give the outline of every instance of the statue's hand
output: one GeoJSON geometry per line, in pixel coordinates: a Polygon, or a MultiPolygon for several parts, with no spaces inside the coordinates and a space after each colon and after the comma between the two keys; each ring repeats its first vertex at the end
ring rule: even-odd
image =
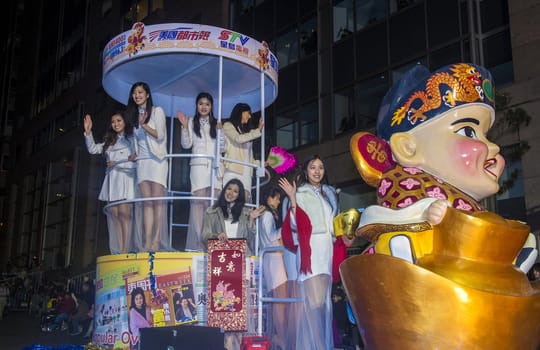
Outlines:
{"type": "Polygon", "coordinates": [[[448,202],[444,200],[437,200],[428,206],[423,215],[425,220],[432,225],[436,225],[440,223],[445,215],[448,207],[448,202]]]}

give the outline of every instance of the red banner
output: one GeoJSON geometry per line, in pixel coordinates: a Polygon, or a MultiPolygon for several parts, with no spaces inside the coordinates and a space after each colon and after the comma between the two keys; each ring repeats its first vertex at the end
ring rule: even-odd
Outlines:
{"type": "Polygon", "coordinates": [[[231,239],[226,241],[212,240],[208,240],[208,294],[209,298],[207,314],[207,325],[211,327],[220,327],[227,331],[247,331],[247,303],[246,258],[247,243],[245,239],[231,239]]]}

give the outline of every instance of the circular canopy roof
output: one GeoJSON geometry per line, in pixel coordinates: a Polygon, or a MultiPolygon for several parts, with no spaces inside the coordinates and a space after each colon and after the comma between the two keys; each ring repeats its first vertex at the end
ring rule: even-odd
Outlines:
{"type": "Polygon", "coordinates": [[[264,107],[270,105],[277,98],[278,64],[277,59],[269,50],[267,44],[230,30],[206,25],[179,23],[171,23],[145,26],[142,22],[136,22],[132,29],[113,38],[105,47],[103,53],[103,85],[106,92],[117,101],[127,105],[131,84],[140,81],[146,82],[150,87],[154,104],[163,107],[167,116],[174,116],[179,109],[190,116],[195,110],[195,98],[199,92],[209,92],[214,98],[214,112],[218,114],[220,83],[220,62],[222,62],[221,76],[222,108],[222,116],[227,117],[236,103],[241,102],[248,103],[254,112],[261,110],[261,88],[264,87],[264,107]]]}

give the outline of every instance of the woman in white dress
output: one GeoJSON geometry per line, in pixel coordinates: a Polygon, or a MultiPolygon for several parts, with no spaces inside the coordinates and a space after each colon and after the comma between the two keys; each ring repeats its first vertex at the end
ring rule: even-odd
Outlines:
{"type": "MultiPolygon", "coordinates": [[[[229,119],[224,122],[223,129],[226,136],[226,149],[224,158],[240,161],[250,164],[259,165],[259,161],[254,159],[252,147],[252,141],[260,137],[264,124],[261,117],[257,128],[251,129],[249,123],[251,116],[251,109],[249,105],[244,103],[239,103],[234,106],[229,119]]],[[[243,183],[246,193],[246,201],[251,202],[251,195],[253,168],[245,165],[224,160],[225,171],[223,178],[223,184],[234,178],[238,178],[243,183]]]]}
{"type": "MultiPolygon", "coordinates": [[[[127,106],[127,112],[133,122],[137,144],[137,183],[142,197],[162,197],[166,195],[168,169],[167,152],[167,134],[165,114],[162,108],[158,106],[154,106],[149,86],[143,82],[138,82],[132,85],[129,95],[130,96],[127,106]]],[[[143,220],[142,251],[149,251],[170,250],[170,245],[168,237],[165,200],[147,200],[142,202],[143,210],[143,220]]]]}
{"type": "MultiPolygon", "coordinates": [[[[109,202],[131,199],[135,198],[135,165],[131,160],[135,158],[135,153],[132,124],[127,123],[123,115],[119,112],[111,115],[111,125],[106,132],[103,143],[96,144],[92,132],[93,123],[91,116],[87,114],[84,118],[84,134],[86,146],[90,154],[104,154],[107,162],[107,170],[98,200],[109,202]]],[[[132,220],[132,204],[124,203],[111,206],[108,213],[109,242],[111,254],[125,253],[131,250],[132,220]]]]}
{"type": "MultiPolygon", "coordinates": [[[[298,270],[297,287],[298,296],[302,302],[298,305],[296,349],[333,350],[332,315],[331,288],[332,284],[332,265],[335,236],[333,230],[333,219],[338,212],[337,196],[334,188],[326,184],[327,180],[324,164],[318,156],[314,156],[303,164],[303,173],[298,178],[298,189],[295,181],[291,184],[285,177],[279,180],[280,186],[289,197],[290,208],[284,220],[282,228],[282,237],[285,246],[297,250],[297,266],[298,270]]],[[[347,239],[344,234],[342,238],[345,246],[349,247],[353,241],[347,239]]]]}
{"type": "MultiPolygon", "coordinates": [[[[218,133],[217,129],[221,128],[221,123],[214,118],[213,111],[213,98],[209,93],[201,92],[196,99],[196,109],[194,117],[190,119],[180,111],[176,114],[181,126],[181,144],[184,149],[191,148],[193,154],[201,155],[216,156],[217,147],[218,145],[220,154],[225,151],[224,138],[221,136],[217,146],[216,141],[218,133]]],[[[214,190],[211,192],[211,178],[213,162],[211,158],[193,157],[190,161],[190,174],[191,192],[194,197],[218,197],[221,189],[222,183],[221,177],[219,171],[215,171],[214,184],[214,190]]],[[[185,249],[191,251],[204,251],[205,246],[202,234],[202,227],[203,217],[206,210],[210,205],[210,200],[206,199],[192,199],[190,203],[189,225],[187,232],[187,237],[185,249]]]]}
{"type": "MultiPolygon", "coordinates": [[[[279,188],[274,185],[269,185],[269,187],[263,190],[262,201],[265,211],[259,219],[259,225],[260,249],[275,247],[283,247],[281,236],[281,219],[278,210],[281,200],[281,194],[279,188]]],[[[287,287],[287,275],[283,258],[283,251],[277,251],[273,252],[266,252],[263,257],[263,264],[262,271],[265,283],[270,296],[274,298],[285,298],[289,297],[287,287]]],[[[279,302],[272,302],[272,323],[269,334],[274,334],[271,339],[272,345],[277,349],[285,350],[290,341],[287,337],[288,322],[287,321],[287,303],[279,302]]]]}

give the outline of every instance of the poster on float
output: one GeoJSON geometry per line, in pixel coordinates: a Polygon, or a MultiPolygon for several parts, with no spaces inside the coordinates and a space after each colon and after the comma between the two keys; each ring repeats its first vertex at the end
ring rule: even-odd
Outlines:
{"type": "Polygon", "coordinates": [[[105,348],[128,349],[136,347],[140,337],[140,328],[171,326],[185,324],[193,324],[204,325],[206,313],[206,275],[200,271],[206,271],[206,256],[202,253],[167,253],[147,253],[105,256],[98,258],[96,279],[95,326],[92,342],[105,348]]]}

